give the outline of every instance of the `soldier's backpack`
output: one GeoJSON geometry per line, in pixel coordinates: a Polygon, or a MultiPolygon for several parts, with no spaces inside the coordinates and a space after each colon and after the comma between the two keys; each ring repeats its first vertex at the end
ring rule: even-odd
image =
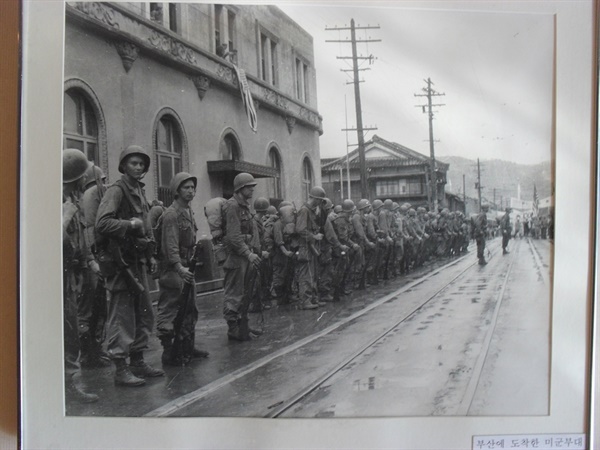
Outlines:
{"type": "Polygon", "coordinates": [[[284,236],[288,238],[295,234],[296,212],[295,208],[291,205],[287,205],[280,208],[279,212],[283,228],[283,232],[284,236]]]}

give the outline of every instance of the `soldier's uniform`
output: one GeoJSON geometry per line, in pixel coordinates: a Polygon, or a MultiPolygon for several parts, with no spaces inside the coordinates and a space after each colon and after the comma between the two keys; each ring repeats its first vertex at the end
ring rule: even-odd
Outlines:
{"type": "Polygon", "coordinates": [[[378,275],[376,270],[380,248],[380,239],[378,236],[378,229],[377,218],[371,210],[366,216],[366,233],[369,240],[377,245],[372,248],[367,250],[365,255],[366,277],[366,282],[373,285],[378,284],[378,275]]]}
{"type": "Polygon", "coordinates": [[[487,237],[487,213],[488,207],[484,205],[481,212],[474,218],[473,229],[473,234],[477,244],[477,255],[480,265],[484,265],[487,264],[484,254],[486,237],[487,237]]]}
{"type": "Polygon", "coordinates": [[[316,242],[315,236],[319,233],[319,228],[317,222],[317,207],[312,207],[305,203],[298,212],[296,220],[296,230],[299,240],[298,249],[296,253],[296,262],[295,273],[297,278],[299,291],[299,309],[314,309],[319,303],[317,288],[317,258],[313,250],[316,242]]]}
{"type": "Polygon", "coordinates": [[[510,208],[507,208],[504,215],[500,221],[500,227],[502,235],[502,246],[503,254],[507,254],[508,252],[507,248],[509,240],[511,236],[512,230],[510,219],[510,208]]]}
{"type": "Polygon", "coordinates": [[[325,302],[334,300],[333,291],[333,284],[335,265],[334,266],[333,253],[334,251],[340,254],[343,252],[342,246],[335,232],[332,221],[338,216],[335,213],[331,212],[326,216],[322,231],[324,238],[321,242],[319,261],[318,287],[319,291],[320,301],[325,302]]]}
{"type": "MultiPolygon", "coordinates": [[[[189,268],[194,252],[196,241],[197,226],[191,208],[183,206],[175,200],[163,213],[160,227],[162,231],[159,285],[160,289],[160,296],[157,307],[157,335],[163,345],[164,351],[162,360],[163,364],[179,365],[188,363],[194,355],[195,329],[198,318],[198,312],[195,301],[196,297],[196,288],[195,283],[191,283],[188,287],[187,307],[185,311],[181,310],[184,300],[182,296],[185,283],[180,273],[183,268],[189,268]],[[176,318],[179,312],[181,319],[181,325],[177,331],[174,327],[176,318]],[[174,339],[181,344],[176,348],[172,347],[174,339]]],[[[189,174],[183,174],[175,190],[185,181],[192,178],[189,174]]]]}
{"type": "Polygon", "coordinates": [[[102,183],[104,176],[100,168],[93,166],[86,173],[86,188],[81,198],[80,204],[86,244],[90,258],[84,272],[83,294],[79,297],[78,308],[79,335],[81,347],[81,366],[86,367],[104,367],[110,365],[110,361],[102,349],[105,336],[105,325],[107,317],[107,303],[106,292],[103,278],[99,274],[99,268],[95,259],[95,225],[98,209],[105,187],[102,183]],[[100,187],[95,183],[101,183],[100,187]]]}
{"type": "Polygon", "coordinates": [[[249,257],[253,253],[252,244],[258,240],[258,232],[253,219],[249,203],[243,199],[235,195],[226,202],[224,207],[225,223],[225,235],[224,240],[227,252],[227,258],[223,266],[225,272],[224,283],[224,317],[229,327],[228,335],[231,339],[246,340],[250,339],[247,328],[248,317],[247,316],[251,292],[256,281],[257,271],[250,262],[249,257]]]}
{"type": "Polygon", "coordinates": [[[79,360],[80,344],[78,329],[78,299],[81,295],[84,281],[84,272],[88,264],[93,258],[89,252],[84,233],[84,225],[79,204],[78,184],[90,164],[83,153],[75,149],[65,149],[63,153],[63,195],[62,239],[63,255],[63,314],[65,389],[67,397],[88,403],[98,401],[98,396],[87,393],[77,387],[73,378],[80,368],[79,360]]]}
{"type": "Polygon", "coordinates": [[[108,292],[108,318],[107,323],[108,351],[117,368],[115,383],[128,386],[144,385],[144,380],[139,378],[161,376],[165,373],[149,366],[143,361],[143,352],[146,348],[154,326],[154,315],[148,289],[147,266],[154,263],[154,239],[149,219],[149,205],[144,192],[144,184],[128,176],[122,168],[131,157],[143,155],[147,172],[150,159],[140,147],[131,146],[121,154],[119,170],[124,173],[121,179],[109,186],[99,206],[96,224],[96,230],[104,257],[99,256],[99,261],[103,263],[103,272],[108,292]],[[140,230],[135,226],[133,218],[139,221],[143,224],[140,230]],[[125,360],[130,357],[129,369],[125,360]],[[130,369],[139,377],[132,377],[130,369]]]}

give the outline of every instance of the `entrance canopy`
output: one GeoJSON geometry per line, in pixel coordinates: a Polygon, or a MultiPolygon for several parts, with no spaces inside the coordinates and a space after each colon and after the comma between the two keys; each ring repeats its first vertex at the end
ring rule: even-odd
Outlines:
{"type": "Polygon", "coordinates": [[[246,161],[232,160],[219,160],[215,161],[207,161],[207,169],[209,174],[222,174],[226,173],[235,175],[242,172],[248,173],[254,176],[254,178],[273,178],[279,176],[279,170],[273,167],[251,163],[246,161]]]}

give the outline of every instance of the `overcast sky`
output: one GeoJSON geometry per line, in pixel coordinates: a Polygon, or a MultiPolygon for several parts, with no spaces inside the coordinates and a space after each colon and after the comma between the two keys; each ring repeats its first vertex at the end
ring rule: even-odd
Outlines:
{"type": "MultiPolygon", "coordinates": [[[[361,96],[363,111],[363,127],[375,126],[378,130],[367,134],[366,139],[374,134],[429,155],[427,114],[414,105],[425,104],[427,97],[416,97],[426,85],[424,79],[431,78],[435,90],[446,95],[434,98],[434,103],[445,103],[437,109],[434,122],[435,156],[460,156],[482,160],[495,158],[529,164],[550,160],[553,17],[548,14],[419,10],[395,7],[318,6],[279,4],[280,8],[313,36],[317,77],[318,108],[323,117],[324,133],[320,140],[321,157],[342,156],[346,150],[344,98],[347,102],[348,128],[356,127],[353,86],[346,83],[351,75],[339,70],[351,68],[349,60],[338,60],[335,56],[350,56],[351,44],[325,43],[326,39],[349,39],[350,31],[325,31],[325,28],[349,26],[352,17],[358,25],[379,25],[380,29],[357,31],[357,39],[382,39],[377,43],[359,44],[359,55],[372,55],[377,58],[373,64],[362,62],[362,67],[371,69],[361,73],[361,96]]],[[[350,132],[348,137],[350,144],[357,144],[356,132],[350,132]]]]}

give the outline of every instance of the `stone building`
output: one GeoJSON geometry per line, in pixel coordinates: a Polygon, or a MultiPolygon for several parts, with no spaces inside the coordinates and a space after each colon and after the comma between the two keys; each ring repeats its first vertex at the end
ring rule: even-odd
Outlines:
{"type": "Polygon", "coordinates": [[[121,150],[132,144],[144,146],[153,158],[150,170],[145,179],[147,197],[170,203],[169,182],[176,172],[184,170],[198,177],[198,190],[193,205],[201,235],[209,232],[202,207],[213,196],[231,196],[233,176],[242,171],[249,172],[260,180],[254,196],[265,196],[275,204],[283,198],[302,202],[311,186],[320,183],[319,137],[322,132],[322,119],[317,110],[316,83],[312,37],[277,7],[180,3],[83,3],[67,2],[64,65],[64,146],[78,148],[105,171],[110,182],[118,179],[118,158],[121,150]],[[257,120],[256,131],[252,131],[241,91],[236,68],[246,72],[248,94],[252,97],[257,120]]]}
{"type": "MultiPolygon", "coordinates": [[[[406,147],[375,135],[369,141],[365,142],[365,155],[368,177],[368,187],[370,200],[378,199],[391,199],[399,203],[410,202],[414,207],[423,206],[428,206],[431,198],[429,181],[430,177],[430,158],[406,147]]],[[[336,203],[340,203],[343,198],[347,198],[347,156],[337,158],[322,159],[321,166],[322,184],[328,196],[336,203]],[[343,183],[343,194],[340,192],[343,183]]],[[[351,197],[356,203],[360,198],[360,170],[358,150],[354,150],[348,154],[351,191],[351,197]]],[[[449,165],[436,160],[437,196],[439,205],[444,205],[445,201],[444,187],[446,182],[446,175],[449,165]]]]}

